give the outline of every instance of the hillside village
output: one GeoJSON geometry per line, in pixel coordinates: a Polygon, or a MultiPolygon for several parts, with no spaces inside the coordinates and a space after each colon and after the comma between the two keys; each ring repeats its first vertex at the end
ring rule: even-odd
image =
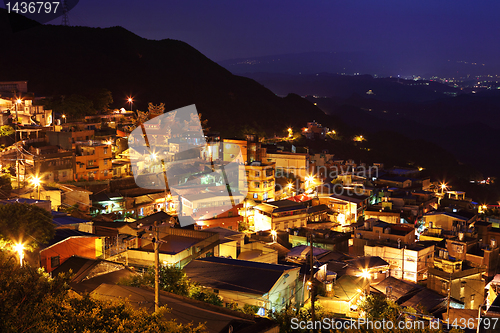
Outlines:
{"type": "MultiPolygon", "coordinates": [[[[2,130],[0,160],[3,180],[0,193],[2,205],[34,204],[51,214],[56,236],[24,257],[24,261],[53,275],[73,271],[71,287],[75,292],[127,297],[134,292],[153,303],[153,291],[118,284],[120,279],[142,274],[155,265],[155,248],[161,266],[181,268],[188,278],[218,295],[225,312],[215,319],[208,314],[212,307],[164,292],[161,302],[180,304],[171,317],[181,318],[181,307],[196,307],[210,332],[221,332],[231,324],[235,331],[271,332],[278,324],[258,321],[290,307],[311,307],[311,302],[337,318],[361,318],[361,304],[368,295],[382,295],[402,307],[416,309],[415,318],[429,322],[436,320],[451,322],[466,318],[500,318],[500,276],[499,272],[500,206],[483,204],[443,180],[431,179],[420,166],[385,166],[384,161],[369,163],[335,155],[328,150],[314,151],[297,143],[336,141],[339,134],[312,119],[300,128],[284,128],[285,135],[266,138],[250,131],[244,137],[226,138],[205,128],[203,116],[186,121],[187,131],[165,130],[166,106],[150,104],[147,111],[134,110],[132,99],[123,108],[80,117],[57,113],[44,107],[42,98],[30,92],[26,81],[0,82],[0,125],[2,130]],[[131,145],[131,133],[142,128],[148,136],[146,153],[131,145]],[[254,309],[252,317],[235,311],[246,307],[254,309]],[[197,142],[193,133],[201,130],[202,135],[197,142]]],[[[351,140],[361,144],[366,139],[360,133],[351,140]]]]}

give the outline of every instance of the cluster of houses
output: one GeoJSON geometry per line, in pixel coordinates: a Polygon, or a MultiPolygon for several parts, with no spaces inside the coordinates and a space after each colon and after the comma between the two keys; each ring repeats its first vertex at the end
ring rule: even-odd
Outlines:
{"type": "MultiPolygon", "coordinates": [[[[290,306],[302,306],[311,302],[311,296],[328,311],[341,317],[360,318],[359,302],[368,294],[381,293],[403,307],[411,307],[433,319],[450,320],[474,317],[500,318],[500,276],[498,272],[500,229],[498,220],[484,217],[480,206],[460,191],[452,191],[422,175],[421,168],[386,168],[380,163],[371,165],[338,158],[327,151],[312,153],[286,143],[265,144],[252,135],[242,139],[226,139],[215,133],[206,136],[207,144],[190,153],[186,163],[176,163],[164,189],[138,187],[136,182],[155,183],[163,165],[155,162],[156,156],[145,157],[127,145],[127,136],[136,121],[132,113],[122,110],[109,115],[88,117],[83,122],[72,122],[36,104],[34,98],[17,99],[0,95],[1,125],[16,125],[15,141],[0,153],[1,165],[10,170],[14,180],[12,190],[2,204],[21,202],[37,205],[52,213],[57,236],[39,250],[37,261],[47,272],[54,274],[71,270],[76,274],[71,286],[76,290],[94,293],[103,297],[127,297],[140,292],[142,301],[153,297],[150,291],[115,285],[119,279],[154,265],[153,244],[157,224],[160,241],[160,264],[181,267],[189,278],[217,293],[228,308],[254,306],[261,317],[290,306]],[[230,184],[213,172],[214,160],[223,165],[235,161],[241,167],[233,172],[238,184],[230,184]],[[230,200],[220,193],[229,188],[245,189],[231,192],[230,200]],[[181,227],[179,217],[190,218],[189,227],[181,227]],[[41,181],[35,186],[29,183],[35,177],[41,181]]],[[[182,153],[191,147],[188,139],[158,130],[150,138],[161,149],[166,162],[182,160],[182,153]]],[[[277,328],[228,311],[221,317],[209,321],[210,331],[219,332],[251,326],[267,332],[277,328]]],[[[322,137],[329,130],[314,122],[307,124],[308,131],[322,137]]],[[[192,307],[188,300],[164,293],[165,301],[192,307]]],[[[144,114],[146,120],[157,115],[158,106],[150,106],[150,112],[144,114]]],[[[198,307],[199,318],[210,318],[208,308],[198,307]]],[[[23,82],[13,82],[19,93],[27,90],[23,82]]]]}

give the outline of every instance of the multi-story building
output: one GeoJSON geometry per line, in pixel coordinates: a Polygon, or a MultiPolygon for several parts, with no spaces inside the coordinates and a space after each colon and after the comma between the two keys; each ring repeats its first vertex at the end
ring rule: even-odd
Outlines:
{"type": "Polygon", "coordinates": [[[441,250],[439,257],[434,259],[434,266],[429,268],[428,273],[428,278],[427,287],[445,296],[449,296],[462,304],[464,309],[478,309],[484,301],[484,296],[485,282],[482,276],[485,271],[485,267],[474,267],[463,261],[457,258],[449,256],[448,252],[441,250]]]}
{"type": "Polygon", "coordinates": [[[469,230],[469,226],[477,220],[477,214],[469,212],[463,211],[447,212],[449,211],[437,211],[428,213],[423,216],[426,229],[441,229],[441,231],[450,231],[457,232],[469,230]]]}
{"type": "Polygon", "coordinates": [[[432,266],[434,258],[434,252],[435,246],[433,245],[414,244],[410,246],[384,245],[364,245],[364,254],[367,256],[377,256],[388,262],[390,265],[390,275],[396,278],[414,282],[426,279],[428,274],[428,269],[432,266]]]}
{"type": "Polygon", "coordinates": [[[307,137],[307,139],[313,140],[315,139],[324,140],[326,137],[327,132],[329,132],[329,128],[323,126],[315,121],[311,122],[307,122],[307,127],[302,128],[302,134],[307,137]]]}
{"type": "Polygon", "coordinates": [[[75,180],[90,180],[88,181],[111,179],[113,167],[112,162],[112,150],[110,146],[106,144],[97,143],[92,141],[86,142],[78,142],[76,148],[76,161],[75,180]]]}
{"type": "Polygon", "coordinates": [[[297,228],[306,226],[307,220],[307,207],[301,203],[288,200],[280,200],[260,204],[254,207],[254,231],[267,230],[285,230],[291,228],[297,228]]]}
{"type": "Polygon", "coordinates": [[[36,148],[32,147],[28,151],[22,150],[21,157],[18,161],[18,168],[20,181],[29,180],[30,177],[34,176],[38,177],[44,182],[59,182],[72,181],[74,178],[75,157],[73,151],[63,150],[56,146],[45,146],[36,148]]]}
{"type": "Polygon", "coordinates": [[[7,116],[5,120],[2,116],[2,126],[8,123],[8,118],[14,119],[17,118],[19,123],[26,125],[31,125],[38,124],[42,126],[51,126],[53,121],[52,110],[45,110],[42,105],[33,105],[33,97],[14,97],[12,98],[0,98],[0,113],[7,116]]]}
{"type": "Polygon", "coordinates": [[[321,198],[320,202],[325,204],[334,211],[337,215],[337,222],[344,226],[345,225],[349,225],[356,222],[359,216],[362,216],[364,211],[368,206],[368,204],[370,197],[365,195],[359,195],[355,193],[351,193],[350,195],[336,194],[332,194],[328,197],[321,198]]]}
{"type": "Polygon", "coordinates": [[[247,140],[227,139],[223,139],[223,161],[228,162],[232,162],[234,161],[243,164],[247,162],[247,140]]]}
{"type": "MultiPolygon", "coordinates": [[[[50,145],[57,145],[64,149],[70,150],[76,148],[76,142],[87,141],[92,139],[94,135],[95,130],[82,130],[70,131],[69,129],[65,131],[55,131],[47,132],[46,135],[50,145]]],[[[60,126],[56,126],[56,130],[58,127],[60,130],[60,126]]]]}
{"type": "Polygon", "coordinates": [[[302,153],[280,152],[276,152],[272,153],[266,153],[263,161],[267,163],[271,162],[275,162],[276,174],[277,177],[285,177],[289,174],[293,174],[294,176],[298,177],[303,181],[309,174],[309,166],[308,161],[307,154],[302,153]]]}
{"type": "Polygon", "coordinates": [[[256,161],[245,166],[245,170],[246,174],[248,187],[247,198],[251,199],[255,201],[261,201],[274,200],[275,196],[275,163],[264,163],[256,161]]]}

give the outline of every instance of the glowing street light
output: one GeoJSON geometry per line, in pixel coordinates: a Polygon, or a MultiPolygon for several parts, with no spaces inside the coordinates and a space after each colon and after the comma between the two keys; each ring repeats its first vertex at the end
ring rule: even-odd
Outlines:
{"type": "Polygon", "coordinates": [[[62,118],[63,118],[65,123],[67,122],[66,117],[65,113],[64,115],[63,113],[62,118]]]}
{"type": "Polygon", "coordinates": [[[277,236],[277,232],[276,230],[272,230],[271,233],[273,241],[274,242],[276,242],[277,236]]]}
{"type": "Polygon", "coordinates": [[[127,100],[128,102],[129,104],[130,102],[130,111],[132,111],[133,101],[134,100],[130,97],[129,96],[127,100]]]}
{"type": "Polygon", "coordinates": [[[371,275],[368,270],[363,270],[360,275],[363,278],[368,279],[372,276],[371,275]]]}
{"type": "Polygon", "coordinates": [[[41,179],[38,177],[34,176],[30,181],[32,185],[37,187],[38,195],[38,200],[40,200],[40,191],[41,179]]]}
{"type": "Polygon", "coordinates": [[[18,253],[20,261],[20,265],[21,267],[23,266],[24,252],[24,245],[20,243],[18,243],[14,245],[14,250],[18,253]]]}
{"type": "Polygon", "coordinates": [[[306,190],[310,188],[315,186],[316,182],[316,180],[314,176],[313,175],[309,175],[305,177],[306,183],[306,190]]]}
{"type": "Polygon", "coordinates": [[[441,193],[444,193],[444,190],[447,189],[447,184],[446,183],[442,183],[440,186],[441,190],[441,193]]]}

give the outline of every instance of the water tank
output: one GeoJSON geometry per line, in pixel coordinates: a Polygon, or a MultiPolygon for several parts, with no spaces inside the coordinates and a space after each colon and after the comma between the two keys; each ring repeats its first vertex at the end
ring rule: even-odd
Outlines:
{"type": "Polygon", "coordinates": [[[364,221],[364,229],[366,230],[370,230],[370,222],[368,221],[364,221]]]}
{"type": "Polygon", "coordinates": [[[356,236],[356,238],[361,239],[362,237],[361,233],[357,233],[356,236]]]}
{"type": "Polygon", "coordinates": [[[392,228],[388,227],[384,229],[384,233],[386,234],[390,234],[391,233],[391,229],[392,228]]]}
{"type": "Polygon", "coordinates": [[[448,259],[448,254],[449,254],[447,250],[444,250],[443,254],[443,258],[446,259],[448,259]]]}
{"type": "Polygon", "coordinates": [[[496,248],[497,247],[497,243],[495,238],[491,238],[490,241],[490,245],[492,249],[496,248]]]}
{"type": "Polygon", "coordinates": [[[389,297],[392,295],[392,288],[391,286],[387,286],[386,289],[386,296],[389,297]]]}
{"type": "Polygon", "coordinates": [[[463,232],[459,232],[458,235],[458,237],[459,241],[463,241],[464,239],[464,233],[463,232]]]}
{"type": "Polygon", "coordinates": [[[429,229],[432,229],[433,227],[433,223],[431,220],[429,223],[429,229]]]}
{"type": "Polygon", "coordinates": [[[331,292],[333,289],[333,282],[331,281],[325,281],[325,291],[327,292],[331,292]]]}
{"type": "Polygon", "coordinates": [[[445,250],[441,249],[439,251],[439,258],[443,258],[444,256],[444,251],[445,250]]]}

